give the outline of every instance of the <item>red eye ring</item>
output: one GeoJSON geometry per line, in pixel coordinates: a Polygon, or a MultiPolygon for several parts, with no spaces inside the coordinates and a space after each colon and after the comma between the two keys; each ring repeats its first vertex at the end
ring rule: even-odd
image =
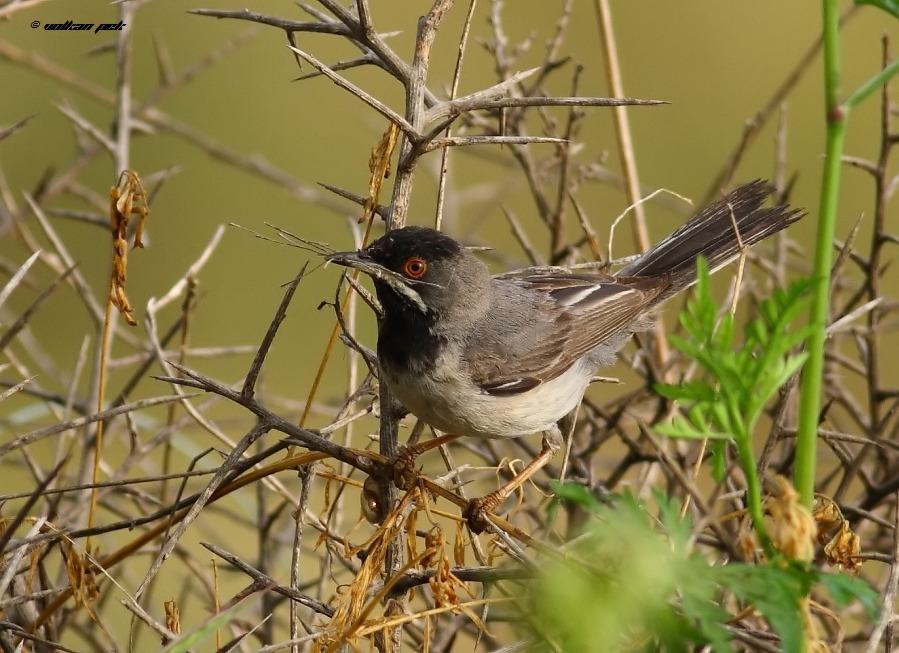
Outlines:
{"type": "Polygon", "coordinates": [[[409,278],[414,279],[419,279],[423,277],[427,270],[427,264],[425,260],[419,257],[411,257],[405,261],[402,268],[403,274],[409,278]]]}

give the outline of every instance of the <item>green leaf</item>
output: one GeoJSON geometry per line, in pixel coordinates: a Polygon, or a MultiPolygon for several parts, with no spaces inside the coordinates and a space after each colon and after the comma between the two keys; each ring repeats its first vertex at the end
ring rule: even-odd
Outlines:
{"type": "Polygon", "coordinates": [[[212,638],[218,630],[225,629],[230,624],[238,620],[240,613],[249,610],[252,602],[244,599],[219,613],[215,614],[192,630],[184,633],[177,639],[172,641],[163,649],[161,653],[185,653],[194,648],[203,641],[212,638]]]}
{"type": "Polygon", "coordinates": [[[721,483],[724,479],[727,472],[728,465],[727,461],[726,452],[727,442],[723,439],[715,441],[711,441],[709,445],[710,457],[710,461],[712,465],[712,477],[717,483],[721,483]]]}
{"type": "Polygon", "coordinates": [[[590,491],[583,485],[579,483],[571,482],[561,483],[555,480],[551,480],[550,484],[555,495],[550,508],[557,508],[558,504],[564,501],[581,506],[591,512],[597,512],[602,505],[590,491]]]}
{"type": "Polygon", "coordinates": [[[700,402],[707,402],[711,403],[718,400],[718,393],[705,382],[699,381],[694,382],[685,382],[678,384],[656,384],[655,389],[659,394],[666,398],[679,401],[700,402]]]}
{"type": "Polygon", "coordinates": [[[733,638],[723,624],[732,618],[714,599],[709,599],[694,591],[685,594],[682,599],[682,604],[684,616],[696,623],[696,628],[708,642],[715,653],[732,653],[733,649],[729,641],[733,638]]]}
{"type": "Polygon", "coordinates": [[[664,531],[675,546],[672,547],[676,553],[685,555],[689,553],[689,547],[692,541],[692,520],[689,513],[681,514],[682,508],[680,502],[667,495],[663,490],[656,488],[652,490],[653,497],[659,508],[659,520],[664,531]]]}
{"type": "Polygon", "coordinates": [[[660,434],[667,437],[686,439],[703,439],[705,436],[684,418],[680,416],[675,416],[670,424],[660,424],[655,427],[655,431],[660,434]]]}
{"type": "Polygon", "coordinates": [[[660,424],[655,427],[655,431],[662,435],[669,437],[688,439],[728,440],[729,436],[719,432],[709,429],[706,425],[704,420],[698,420],[693,424],[682,416],[675,416],[670,424],[660,424]]]}
{"type": "Polygon", "coordinates": [[[760,403],[763,404],[769,400],[777,391],[780,387],[784,385],[795,372],[800,368],[807,358],[807,353],[784,359],[778,359],[772,362],[760,379],[757,388],[757,395],[760,403]]]}
{"type": "Polygon", "coordinates": [[[876,618],[878,610],[879,596],[876,590],[863,580],[846,574],[827,573],[821,572],[818,576],[817,581],[828,590],[837,607],[841,608],[856,600],[864,607],[868,616],[872,621],[876,618]]]}
{"type": "Polygon", "coordinates": [[[899,1],[895,0],[855,0],[855,4],[860,5],[870,5],[875,6],[892,15],[896,18],[899,18],[899,1]]]}
{"type": "Polygon", "coordinates": [[[756,566],[734,563],[718,569],[723,583],[741,599],[753,605],[768,621],[781,638],[783,651],[787,653],[803,653],[804,639],[802,629],[802,617],[800,601],[808,593],[813,577],[812,573],[797,566],[783,566],[770,563],[756,566]]]}
{"type": "Polygon", "coordinates": [[[717,325],[711,324],[712,331],[709,335],[709,343],[714,346],[715,350],[723,352],[730,350],[733,344],[734,328],[734,323],[733,316],[729,313],[725,313],[717,325]]]}
{"type": "Polygon", "coordinates": [[[671,340],[675,347],[694,358],[701,351],[706,339],[706,329],[696,318],[694,314],[690,312],[690,305],[688,308],[680,314],[680,320],[688,336],[687,338],[682,338],[675,334],[671,334],[671,340]]]}
{"type": "MultiPolygon", "coordinates": [[[[702,342],[702,334],[697,330],[698,335],[693,335],[692,339],[684,339],[675,334],[669,335],[669,340],[673,346],[683,353],[692,358],[696,358],[703,349],[702,342]]],[[[686,313],[681,313],[682,323],[686,313]]]]}
{"type": "Polygon", "coordinates": [[[746,348],[749,349],[764,345],[768,338],[768,334],[763,320],[753,319],[746,324],[744,328],[744,334],[746,341],[746,348]]]}
{"type": "Polygon", "coordinates": [[[746,432],[741,423],[736,423],[731,419],[732,413],[730,403],[730,397],[729,399],[711,404],[709,413],[712,418],[713,424],[724,433],[731,434],[732,437],[742,435],[746,432]]]}

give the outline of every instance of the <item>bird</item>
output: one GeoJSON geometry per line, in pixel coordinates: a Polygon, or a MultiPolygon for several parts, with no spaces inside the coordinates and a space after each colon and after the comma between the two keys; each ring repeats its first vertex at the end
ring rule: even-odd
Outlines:
{"type": "Polygon", "coordinates": [[[697,281],[696,258],[703,255],[713,273],[751,247],[800,219],[805,212],[785,205],[763,206],[772,189],[765,180],[757,180],[738,187],[694,215],[675,232],[613,274],[569,271],[555,268],[547,272],[517,271],[494,276],[473,252],[445,233],[424,226],[407,226],[392,230],[360,250],[328,254],[327,261],[362,271],[372,279],[381,311],[376,348],[380,379],[409,412],[440,431],[459,437],[502,439],[544,433],[541,453],[510,481],[488,496],[472,500],[464,513],[475,532],[486,528],[486,514],[496,509],[531,475],[550,461],[563,442],[559,421],[573,418],[597,369],[614,364],[618,354],[633,334],[651,328],[660,305],[697,281]]]}

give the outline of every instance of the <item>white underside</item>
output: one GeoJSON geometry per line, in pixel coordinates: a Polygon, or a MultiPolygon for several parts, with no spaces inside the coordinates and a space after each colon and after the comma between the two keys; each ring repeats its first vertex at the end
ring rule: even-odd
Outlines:
{"type": "MultiPolygon", "coordinates": [[[[463,386],[458,379],[466,379],[467,375],[448,370],[441,376],[422,383],[410,383],[387,370],[382,370],[391,390],[409,411],[438,429],[451,434],[487,438],[513,438],[550,430],[558,420],[577,408],[595,370],[593,365],[582,360],[560,376],[523,393],[509,396],[495,396],[484,393],[470,384],[463,386]]],[[[445,369],[441,363],[434,369],[445,369]]]]}

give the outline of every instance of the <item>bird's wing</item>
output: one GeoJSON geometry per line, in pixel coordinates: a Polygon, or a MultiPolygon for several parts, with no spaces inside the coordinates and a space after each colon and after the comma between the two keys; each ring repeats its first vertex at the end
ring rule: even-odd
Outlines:
{"type": "Polygon", "coordinates": [[[466,357],[473,380],[485,392],[496,395],[512,395],[527,391],[562,374],[589,352],[606,343],[613,354],[631,333],[628,329],[647,309],[669,284],[667,277],[618,277],[596,274],[553,274],[502,280],[508,291],[501,294],[508,305],[499,307],[498,314],[506,314],[508,319],[491,319],[488,330],[477,333],[466,349],[466,357]]]}

